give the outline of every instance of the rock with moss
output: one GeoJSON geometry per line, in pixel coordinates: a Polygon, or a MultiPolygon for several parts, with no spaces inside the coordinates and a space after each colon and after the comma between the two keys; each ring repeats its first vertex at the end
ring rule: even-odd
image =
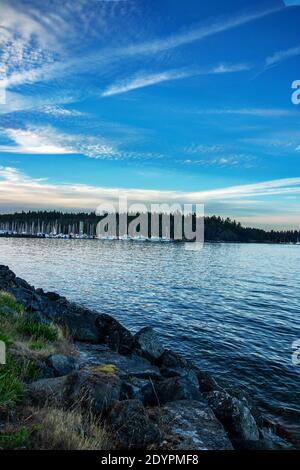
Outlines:
{"type": "Polygon", "coordinates": [[[118,373],[122,379],[126,379],[129,377],[134,377],[142,379],[149,379],[147,378],[155,379],[161,376],[159,368],[151,364],[150,362],[143,358],[138,356],[125,356],[110,350],[108,346],[98,345],[91,345],[84,343],[76,343],[76,347],[79,352],[79,365],[81,368],[95,366],[104,366],[108,364],[114,365],[118,371],[118,373]]]}

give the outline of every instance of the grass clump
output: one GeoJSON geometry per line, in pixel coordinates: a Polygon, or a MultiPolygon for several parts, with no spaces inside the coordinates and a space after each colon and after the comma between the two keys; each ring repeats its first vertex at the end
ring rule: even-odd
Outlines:
{"type": "Polygon", "coordinates": [[[21,313],[24,311],[23,307],[19,304],[17,302],[15,298],[10,294],[6,292],[2,291],[0,291],[0,314],[5,314],[7,309],[11,310],[17,313],[21,313]]]}
{"type": "Polygon", "coordinates": [[[0,364],[0,411],[8,410],[12,408],[22,400],[24,396],[25,386],[26,382],[36,380],[39,376],[38,366],[35,365],[35,358],[30,353],[30,344],[33,344],[33,350],[39,350],[44,347],[44,342],[57,341],[59,335],[54,326],[41,324],[26,319],[26,315],[22,306],[17,303],[13,296],[5,292],[0,292],[0,340],[4,342],[6,347],[6,364],[0,364]]]}
{"type": "Polygon", "coordinates": [[[106,431],[97,419],[91,415],[82,413],[80,409],[64,410],[57,408],[45,407],[37,412],[34,418],[34,422],[36,426],[36,430],[32,435],[32,447],[36,449],[47,450],[105,450],[111,448],[112,440],[106,431]]]}
{"type": "Polygon", "coordinates": [[[40,340],[35,340],[37,341],[31,341],[29,344],[30,349],[37,351],[41,351],[45,349],[47,349],[47,344],[44,342],[40,340]]]}
{"type": "Polygon", "coordinates": [[[52,342],[58,340],[58,332],[54,326],[40,323],[29,320],[23,317],[19,322],[17,329],[21,335],[26,335],[37,341],[40,340],[48,341],[52,342]]]}
{"type": "Polygon", "coordinates": [[[4,432],[0,433],[0,447],[4,449],[13,449],[23,447],[27,447],[31,432],[30,428],[23,426],[19,428],[15,429],[16,428],[6,429],[4,432]]]}
{"type": "Polygon", "coordinates": [[[25,368],[23,369],[21,364],[8,352],[6,360],[6,364],[0,366],[0,411],[13,406],[17,403],[23,398],[24,394],[24,386],[23,379],[25,374],[26,376],[25,368]]]}

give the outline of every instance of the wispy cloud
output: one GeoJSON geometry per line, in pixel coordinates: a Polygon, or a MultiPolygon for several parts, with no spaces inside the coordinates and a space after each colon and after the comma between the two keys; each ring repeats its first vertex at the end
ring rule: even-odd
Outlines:
{"type": "MultiPolygon", "coordinates": [[[[78,54],[75,59],[72,52],[79,44],[79,40],[82,36],[82,30],[84,26],[88,27],[90,37],[99,37],[99,30],[103,34],[111,24],[112,16],[117,14],[109,8],[105,10],[101,9],[95,20],[87,0],[80,0],[75,10],[68,1],[66,5],[56,2],[48,13],[47,17],[41,13],[39,3],[35,2],[33,8],[27,8],[26,13],[20,11],[5,3],[2,12],[2,20],[0,24],[3,28],[2,39],[2,62],[6,64],[7,74],[4,85],[8,87],[48,80],[72,74],[75,66],[77,71],[97,68],[99,74],[99,64],[101,64],[101,69],[116,61],[138,56],[155,54],[183,46],[245,25],[275,12],[279,8],[261,9],[256,11],[241,13],[234,16],[221,17],[207,23],[169,36],[135,44],[131,44],[120,47],[100,48],[100,52],[95,53],[83,54],[79,61],[78,54]],[[39,43],[33,42],[36,37],[39,43]]],[[[124,3],[128,9],[127,2],[113,2],[121,8],[120,4],[124,3]]],[[[219,72],[224,73],[220,67],[219,72]]]]}
{"type": "Polygon", "coordinates": [[[203,154],[213,154],[222,152],[224,149],[223,145],[215,144],[210,145],[204,144],[196,144],[192,143],[192,144],[185,146],[183,149],[184,152],[192,155],[203,154]]]}
{"type": "Polygon", "coordinates": [[[164,158],[162,154],[158,152],[140,151],[132,150],[127,147],[130,139],[127,134],[127,142],[125,138],[121,139],[122,132],[130,133],[130,129],[116,129],[120,135],[109,138],[101,136],[101,126],[97,132],[97,136],[82,133],[74,134],[61,132],[51,126],[28,126],[25,128],[0,128],[0,134],[10,141],[4,145],[0,145],[0,153],[36,154],[45,155],[70,154],[83,155],[89,158],[100,159],[125,160],[148,159],[152,160],[164,158]]]}
{"type": "Polygon", "coordinates": [[[57,117],[75,117],[84,116],[83,112],[72,109],[68,109],[63,107],[64,106],[56,105],[52,105],[48,104],[50,105],[45,105],[38,109],[42,112],[42,113],[57,117]]]}
{"type": "Polygon", "coordinates": [[[202,114],[221,115],[233,115],[261,117],[268,117],[266,118],[275,117],[288,117],[300,114],[296,111],[288,109],[274,108],[234,108],[230,109],[226,108],[224,109],[212,109],[198,110],[197,112],[202,114]]]}
{"type": "Polygon", "coordinates": [[[207,155],[201,158],[191,159],[187,159],[182,162],[186,165],[208,167],[217,167],[224,168],[228,167],[249,168],[253,167],[256,157],[247,154],[239,153],[232,154],[212,155],[208,157],[207,155]]]}
{"type": "Polygon", "coordinates": [[[111,144],[100,137],[96,138],[82,135],[72,135],[59,132],[49,126],[47,127],[34,127],[23,129],[7,128],[9,129],[2,129],[2,133],[13,142],[13,145],[4,145],[0,146],[0,152],[26,154],[47,154],[51,155],[58,154],[82,154],[94,158],[110,158],[119,155],[119,151],[111,144]]]}
{"type": "Polygon", "coordinates": [[[277,7],[268,9],[261,10],[243,13],[234,16],[226,17],[222,17],[210,22],[209,24],[200,26],[180,33],[174,34],[168,37],[130,46],[119,51],[124,55],[151,54],[175,48],[201,40],[211,36],[225,32],[242,26],[246,24],[264,17],[281,9],[277,7]]]}
{"type": "Polygon", "coordinates": [[[199,75],[214,75],[240,72],[249,70],[251,67],[246,64],[221,64],[214,67],[200,70],[195,68],[191,69],[171,70],[153,74],[154,73],[144,73],[130,77],[125,80],[122,80],[111,85],[101,94],[105,97],[128,92],[134,90],[158,84],[163,82],[181,79],[199,75]]]}
{"type": "Polygon", "coordinates": [[[300,55],[300,45],[296,45],[298,46],[291,48],[284,50],[283,50],[276,52],[272,55],[266,58],[265,63],[266,67],[269,67],[277,65],[282,62],[289,59],[300,55]]]}
{"type": "Polygon", "coordinates": [[[33,130],[27,129],[6,129],[5,132],[6,136],[13,141],[16,145],[0,146],[0,152],[14,153],[29,154],[64,154],[73,153],[73,152],[64,147],[57,144],[52,143],[47,131],[45,130],[38,132],[33,130]]]}
{"type": "Polygon", "coordinates": [[[167,81],[181,79],[185,77],[189,77],[195,73],[188,71],[171,70],[169,71],[153,74],[142,74],[138,76],[129,78],[116,83],[108,87],[102,94],[103,97],[113,96],[112,95],[124,93],[137,89],[146,87],[167,81]]]}
{"type": "Polygon", "coordinates": [[[17,169],[9,167],[0,167],[0,202],[3,207],[8,204],[16,208],[27,207],[51,208],[94,209],[102,202],[117,203],[119,196],[126,196],[130,202],[157,203],[167,202],[196,203],[215,201],[225,202],[234,200],[239,201],[248,198],[264,197],[279,195],[294,195],[300,193],[300,177],[268,181],[257,183],[228,187],[206,191],[190,192],[137,189],[108,188],[79,184],[55,184],[43,179],[31,178],[17,169]]]}

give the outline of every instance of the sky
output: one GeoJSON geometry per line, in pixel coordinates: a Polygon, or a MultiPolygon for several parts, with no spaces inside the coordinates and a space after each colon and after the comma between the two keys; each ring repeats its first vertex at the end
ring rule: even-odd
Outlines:
{"type": "Polygon", "coordinates": [[[300,1],[262,0],[209,0],[64,0],[0,0],[0,212],[41,209],[93,210],[104,201],[115,202],[120,194],[135,202],[188,203],[205,203],[205,213],[232,217],[251,227],[300,229],[300,105],[292,103],[292,83],[300,78],[300,1]]]}

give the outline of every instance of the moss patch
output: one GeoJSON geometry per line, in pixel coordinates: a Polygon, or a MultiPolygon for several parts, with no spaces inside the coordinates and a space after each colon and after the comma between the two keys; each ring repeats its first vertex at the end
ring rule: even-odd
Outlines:
{"type": "Polygon", "coordinates": [[[94,372],[99,372],[108,374],[112,374],[116,375],[118,372],[118,367],[113,364],[101,364],[103,365],[98,365],[88,368],[94,372]]]}

